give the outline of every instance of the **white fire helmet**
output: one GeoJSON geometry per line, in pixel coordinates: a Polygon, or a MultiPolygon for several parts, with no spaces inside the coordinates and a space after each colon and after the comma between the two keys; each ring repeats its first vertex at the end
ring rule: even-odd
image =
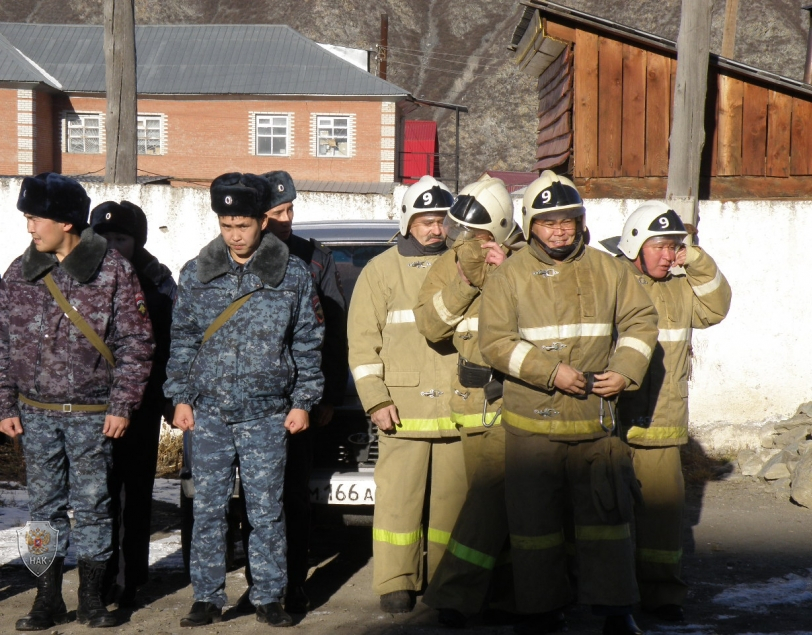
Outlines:
{"type": "Polygon", "coordinates": [[[489,232],[497,244],[502,245],[512,233],[514,226],[512,200],[503,181],[496,178],[488,178],[473,183],[465,187],[460,193],[450,209],[445,221],[449,244],[461,238],[464,240],[473,238],[477,229],[489,232]]]}
{"type": "Polygon", "coordinates": [[[652,237],[669,236],[681,239],[685,238],[688,233],[682,221],[674,210],[662,201],[653,200],[644,202],[631,214],[625,223],[618,247],[623,254],[632,261],[636,259],[644,243],[652,237]]]}
{"type": "Polygon", "coordinates": [[[446,213],[453,203],[454,198],[449,188],[429,175],[423,175],[418,182],[411,185],[406,191],[403,198],[400,217],[400,233],[406,237],[411,219],[416,215],[431,212],[439,212],[446,213]]]}
{"type": "Polygon", "coordinates": [[[525,239],[529,241],[531,236],[531,226],[534,218],[542,217],[552,220],[560,220],[584,216],[585,212],[582,199],[575,186],[567,177],[560,176],[549,170],[544,170],[541,175],[528,186],[523,197],[522,216],[522,229],[525,239]]]}

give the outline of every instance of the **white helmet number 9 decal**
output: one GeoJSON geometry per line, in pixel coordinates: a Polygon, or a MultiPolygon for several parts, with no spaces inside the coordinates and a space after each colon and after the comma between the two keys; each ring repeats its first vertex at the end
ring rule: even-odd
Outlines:
{"type": "Polygon", "coordinates": [[[422,198],[424,205],[430,205],[433,201],[433,197],[431,192],[425,192],[422,196],[422,198]]]}
{"type": "Polygon", "coordinates": [[[543,190],[541,193],[541,197],[543,204],[548,204],[551,202],[552,198],[552,194],[551,190],[547,189],[548,190],[543,190]]]}
{"type": "Polygon", "coordinates": [[[663,229],[668,229],[670,225],[669,219],[665,216],[662,216],[658,218],[658,222],[663,229]]]}

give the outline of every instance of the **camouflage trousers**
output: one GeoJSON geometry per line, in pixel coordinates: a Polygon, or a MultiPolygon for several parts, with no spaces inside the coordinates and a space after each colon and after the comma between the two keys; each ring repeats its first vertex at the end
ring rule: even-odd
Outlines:
{"type": "Polygon", "coordinates": [[[226,425],[216,407],[200,405],[195,407],[195,427],[191,435],[195,492],[193,508],[195,518],[191,549],[190,570],[195,600],[210,602],[221,608],[226,602],[225,586],[226,572],[226,510],[234,488],[234,463],[239,458],[241,484],[245,494],[248,518],[253,530],[249,538],[248,553],[254,583],[249,598],[255,606],[279,601],[284,593],[287,578],[285,526],[282,503],[286,454],[285,414],[272,415],[266,418],[226,425]]]}
{"type": "Polygon", "coordinates": [[[21,437],[25,454],[30,516],[33,521],[48,521],[59,533],[56,557],[65,557],[71,536],[75,544],[78,559],[102,562],[109,560],[112,549],[112,523],[109,512],[110,498],[107,479],[111,465],[112,441],[103,435],[105,414],[75,413],[58,413],[22,406],[21,419],[24,433],[21,437]],[[69,506],[73,509],[75,523],[71,530],[68,514],[69,506]]]}

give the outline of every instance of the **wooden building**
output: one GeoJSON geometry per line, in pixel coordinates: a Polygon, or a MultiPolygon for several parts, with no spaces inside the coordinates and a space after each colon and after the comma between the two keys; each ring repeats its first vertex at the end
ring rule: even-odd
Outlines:
{"type": "MultiPolygon", "coordinates": [[[[550,169],[571,175],[587,197],[664,198],[668,171],[669,145],[676,67],[676,44],[671,41],[545,0],[528,0],[511,44],[517,66],[538,79],[539,103],[535,170],[550,169]]],[[[722,199],[812,197],[812,86],[711,54],[705,115],[705,143],[701,165],[700,198],[722,199]]]]}

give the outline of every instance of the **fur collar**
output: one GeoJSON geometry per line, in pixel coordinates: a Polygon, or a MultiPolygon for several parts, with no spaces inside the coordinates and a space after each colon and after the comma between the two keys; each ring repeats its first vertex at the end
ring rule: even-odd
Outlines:
{"type": "MultiPolygon", "coordinates": [[[[258,276],[264,284],[276,288],[283,280],[286,272],[289,256],[289,251],[286,245],[269,232],[263,235],[260,245],[253,257],[245,267],[245,272],[251,272],[258,276]]],[[[218,277],[226,274],[231,271],[231,261],[228,254],[228,248],[222,237],[218,236],[201,250],[197,259],[197,277],[200,282],[207,283],[218,277]]]]}
{"type": "Polygon", "coordinates": [[[107,250],[107,240],[96,234],[90,227],[82,231],[80,243],[59,263],[55,255],[51,253],[38,252],[32,243],[25,251],[22,258],[22,273],[25,280],[32,282],[43,276],[56,266],[60,266],[68,275],[80,283],[87,283],[95,276],[101,265],[107,250]]]}

